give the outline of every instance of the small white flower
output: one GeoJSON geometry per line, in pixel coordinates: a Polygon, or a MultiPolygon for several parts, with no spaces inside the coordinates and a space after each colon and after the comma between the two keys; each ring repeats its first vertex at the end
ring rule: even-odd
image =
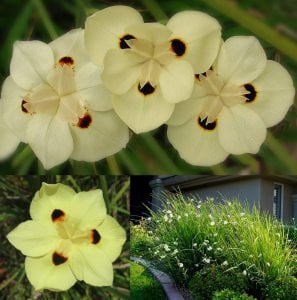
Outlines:
{"type": "Polygon", "coordinates": [[[197,205],[197,209],[200,209],[201,207],[201,205],[197,205]]]}
{"type": "Polygon", "coordinates": [[[178,245],[178,242],[176,241],[172,243],[175,245],[178,245]]]}
{"type": "Polygon", "coordinates": [[[163,215],[165,216],[163,217],[166,223],[168,220],[169,219],[167,215],[163,215]]]}
{"type": "Polygon", "coordinates": [[[222,264],[223,266],[227,266],[228,265],[228,261],[225,260],[222,264]]]}
{"type": "Polygon", "coordinates": [[[240,216],[244,216],[246,214],[244,213],[240,213],[240,216]]]}
{"type": "Polygon", "coordinates": [[[219,251],[222,251],[222,248],[219,247],[215,250],[219,251]]]}
{"type": "Polygon", "coordinates": [[[152,219],[153,218],[149,217],[148,216],[147,221],[151,221],[152,219]]]}
{"type": "Polygon", "coordinates": [[[199,267],[199,264],[195,264],[195,267],[199,267]]]}
{"type": "Polygon", "coordinates": [[[165,251],[169,252],[170,250],[169,246],[166,244],[164,246],[165,251]]]}
{"type": "Polygon", "coordinates": [[[270,267],[270,263],[268,262],[266,263],[268,267],[270,267]]]}
{"type": "Polygon", "coordinates": [[[213,236],[215,237],[219,234],[216,233],[214,233],[213,236]]]}
{"type": "Polygon", "coordinates": [[[194,242],[193,247],[197,247],[197,243],[195,243],[194,242]]]}
{"type": "Polygon", "coordinates": [[[209,225],[214,226],[215,224],[215,222],[213,221],[209,223],[211,224],[209,225]]]}
{"type": "Polygon", "coordinates": [[[172,211],[171,210],[167,210],[167,214],[172,214],[172,211]]]}
{"type": "Polygon", "coordinates": [[[227,205],[230,206],[232,205],[232,202],[228,201],[227,200],[227,205]]]}
{"type": "Polygon", "coordinates": [[[212,247],[210,246],[206,248],[208,249],[206,250],[211,251],[212,249],[212,247]]]}
{"type": "Polygon", "coordinates": [[[169,215],[169,218],[173,218],[173,214],[171,212],[169,215]]]}
{"type": "Polygon", "coordinates": [[[213,216],[210,214],[207,216],[211,219],[213,219],[213,216]]]}
{"type": "Polygon", "coordinates": [[[160,258],[163,259],[167,256],[165,255],[161,255],[160,258]]]}
{"type": "Polygon", "coordinates": [[[208,264],[210,263],[210,259],[208,258],[203,258],[203,260],[202,261],[208,264]]]}
{"type": "Polygon", "coordinates": [[[245,277],[247,275],[247,271],[245,270],[242,272],[245,277]]]}
{"type": "Polygon", "coordinates": [[[172,253],[172,255],[176,255],[178,252],[178,250],[176,248],[172,253]]]}
{"type": "Polygon", "coordinates": [[[153,232],[152,231],[148,231],[149,234],[153,234],[153,232]]]}
{"type": "Polygon", "coordinates": [[[228,224],[228,221],[224,221],[223,224],[226,224],[224,225],[228,224]]]}
{"type": "Polygon", "coordinates": [[[184,216],[187,217],[189,216],[188,213],[185,213],[184,216]]]}
{"type": "Polygon", "coordinates": [[[183,268],[184,264],[183,266],[183,263],[178,263],[178,266],[181,268],[183,268]]]}

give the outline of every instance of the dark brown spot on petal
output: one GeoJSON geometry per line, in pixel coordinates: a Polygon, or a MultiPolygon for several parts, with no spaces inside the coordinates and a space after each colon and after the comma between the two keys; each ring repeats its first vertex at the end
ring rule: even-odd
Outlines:
{"type": "Polygon", "coordinates": [[[182,41],[179,39],[174,39],[172,40],[171,41],[171,49],[175,54],[175,55],[179,57],[184,55],[186,51],[186,44],[182,41]]]}
{"type": "MultiPolygon", "coordinates": [[[[206,78],[207,76],[207,72],[202,72],[204,73],[196,74],[195,73],[195,78],[200,81],[202,76],[201,75],[205,76],[206,78]]],[[[212,66],[208,69],[212,71],[213,71],[213,67],[212,66]]]]}
{"type": "Polygon", "coordinates": [[[28,113],[28,111],[25,106],[26,103],[29,103],[27,101],[23,99],[21,104],[21,108],[24,113],[28,113]]]}
{"type": "Polygon", "coordinates": [[[243,95],[247,98],[246,102],[250,102],[254,101],[257,95],[257,92],[252,84],[245,84],[244,87],[249,93],[243,95]]]}
{"type": "Polygon", "coordinates": [[[211,123],[207,123],[207,119],[206,117],[203,121],[199,116],[197,120],[198,122],[198,123],[203,129],[210,130],[214,130],[216,128],[217,122],[215,121],[211,123]]]}
{"type": "Polygon", "coordinates": [[[52,212],[51,217],[53,222],[62,221],[64,220],[65,214],[62,210],[58,209],[56,209],[52,212]]]}
{"type": "Polygon", "coordinates": [[[74,61],[72,57],[68,56],[66,56],[62,57],[59,61],[59,64],[62,66],[66,65],[71,66],[74,64],[74,61]]]}
{"type": "Polygon", "coordinates": [[[90,125],[92,121],[92,118],[90,114],[88,113],[86,113],[83,117],[79,118],[79,120],[77,124],[78,127],[84,129],[84,128],[88,128],[90,125]]]}
{"type": "Polygon", "coordinates": [[[125,35],[121,38],[120,37],[119,45],[121,49],[125,49],[130,48],[128,44],[127,45],[126,40],[136,39],[135,38],[133,35],[127,34],[125,35]]]}
{"type": "Polygon", "coordinates": [[[141,88],[140,84],[138,85],[138,89],[142,94],[146,96],[151,94],[155,91],[155,87],[154,87],[148,82],[141,88]]]}
{"type": "Polygon", "coordinates": [[[54,265],[59,265],[65,263],[68,259],[68,258],[57,252],[54,252],[52,256],[52,260],[54,265]]]}
{"type": "Polygon", "coordinates": [[[100,242],[99,241],[101,240],[101,237],[97,230],[93,229],[91,233],[91,236],[92,244],[96,244],[100,242]]]}

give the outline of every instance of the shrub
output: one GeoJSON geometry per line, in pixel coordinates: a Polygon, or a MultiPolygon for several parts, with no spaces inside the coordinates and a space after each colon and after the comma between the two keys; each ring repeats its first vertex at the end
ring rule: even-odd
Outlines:
{"type": "Polygon", "coordinates": [[[236,272],[233,270],[227,270],[222,266],[217,266],[213,265],[208,267],[203,268],[200,272],[197,272],[190,282],[190,291],[192,292],[196,299],[212,299],[214,292],[224,289],[231,289],[237,292],[244,292],[246,288],[246,277],[241,273],[236,272]]]}
{"type": "Polygon", "coordinates": [[[250,296],[245,293],[242,294],[235,291],[234,290],[224,289],[225,290],[215,292],[213,298],[212,296],[212,300],[249,300],[256,299],[251,296],[250,296]]]}
{"type": "Polygon", "coordinates": [[[272,282],[267,285],[265,295],[267,299],[282,300],[296,300],[297,298],[297,279],[292,276],[284,278],[280,278],[272,282]]]}

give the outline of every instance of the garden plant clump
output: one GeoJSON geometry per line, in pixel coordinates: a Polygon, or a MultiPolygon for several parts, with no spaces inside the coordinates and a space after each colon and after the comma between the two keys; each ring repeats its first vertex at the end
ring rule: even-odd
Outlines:
{"type": "Polygon", "coordinates": [[[132,227],[131,254],[148,259],[157,267],[168,273],[181,287],[189,289],[196,299],[249,299],[246,295],[259,299],[270,299],[275,293],[279,299],[296,299],[297,286],[296,282],[297,262],[296,249],[288,237],[283,225],[272,217],[259,211],[256,207],[251,209],[246,205],[241,204],[238,199],[223,200],[218,204],[212,199],[201,200],[184,196],[180,193],[166,193],[159,195],[162,199],[162,208],[156,212],[151,211],[151,218],[143,219],[139,224],[132,227]],[[221,298],[219,292],[227,289],[231,292],[222,292],[221,298]]]}

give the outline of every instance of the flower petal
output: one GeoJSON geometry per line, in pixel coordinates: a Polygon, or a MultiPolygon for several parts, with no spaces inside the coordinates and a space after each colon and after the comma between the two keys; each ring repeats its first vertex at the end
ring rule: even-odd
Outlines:
{"type": "Polygon", "coordinates": [[[140,14],[134,9],[130,7],[126,6],[112,6],[99,11],[87,18],[85,26],[85,41],[86,47],[92,60],[97,64],[102,65],[104,57],[108,50],[114,48],[119,48],[119,43],[120,39],[125,35],[129,34],[129,32],[126,32],[126,28],[130,25],[135,24],[140,24],[144,22],[140,14]]]}
{"type": "Polygon", "coordinates": [[[79,94],[82,102],[84,103],[87,108],[92,110],[99,111],[103,111],[110,110],[112,107],[111,94],[102,83],[101,79],[101,75],[102,71],[98,66],[92,63],[87,63],[78,70],[75,77],[76,85],[79,94]]]}
{"type": "Polygon", "coordinates": [[[31,218],[35,221],[41,221],[44,223],[51,223],[52,225],[52,220],[51,216],[54,210],[57,209],[64,211],[66,215],[68,215],[73,199],[76,194],[74,190],[67,186],[62,184],[52,184],[42,183],[42,187],[35,195],[31,203],[30,208],[30,214],[31,218]]]}
{"type": "Polygon", "coordinates": [[[126,240],[126,233],[125,231],[115,219],[108,215],[107,215],[103,223],[99,225],[96,229],[99,233],[101,237],[101,239],[99,243],[98,244],[98,248],[105,252],[111,262],[115,261],[119,256],[122,250],[122,247],[126,240]]]}
{"type": "Polygon", "coordinates": [[[174,104],[166,102],[161,95],[160,88],[157,86],[154,91],[150,94],[145,95],[138,90],[138,85],[134,85],[127,93],[120,96],[113,96],[113,105],[116,112],[120,117],[134,132],[139,133],[148,131],[156,128],[166,122],[172,113],[174,108],[174,104]]]}
{"type": "Polygon", "coordinates": [[[25,268],[27,276],[30,282],[36,290],[48,289],[56,291],[64,291],[75,285],[76,279],[71,270],[68,262],[58,265],[54,265],[52,258],[52,253],[49,254],[38,258],[26,257],[25,264],[25,268]]]}
{"type": "Polygon", "coordinates": [[[293,103],[295,91],[292,79],[286,69],[282,67],[279,63],[272,61],[268,60],[266,67],[263,73],[255,80],[251,83],[254,87],[257,93],[255,100],[250,102],[246,103],[247,107],[255,111],[263,120],[267,127],[271,127],[281,121],[285,116],[289,108],[293,103]]]}
{"type": "Polygon", "coordinates": [[[191,95],[193,90],[194,82],[194,72],[191,65],[185,61],[174,61],[161,69],[159,81],[161,90],[164,98],[169,102],[176,103],[188,99],[191,95]]]}
{"type": "Polygon", "coordinates": [[[114,49],[109,51],[105,57],[104,62],[104,70],[102,74],[102,80],[106,87],[113,93],[121,95],[129,90],[136,82],[140,78],[141,67],[143,60],[139,55],[129,51],[125,51],[114,49]]]}
{"type": "Polygon", "coordinates": [[[29,256],[35,257],[42,256],[48,253],[54,249],[58,238],[57,233],[54,227],[50,224],[37,221],[27,221],[20,224],[7,235],[8,240],[15,247],[21,251],[24,255],[29,256]]]}
{"type": "Polygon", "coordinates": [[[80,247],[75,248],[71,254],[70,260],[70,264],[72,271],[75,275],[78,280],[83,280],[87,283],[91,285],[98,286],[111,286],[113,281],[113,270],[112,263],[109,259],[105,252],[101,250],[95,245],[80,245],[80,247]]]}
{"type": "Polygon", "coordinates": [[[195,73],[202,73],[209,69],[217,56],[220,44],[221,32],[221,27],[215,19],[204,13],[197,11],[184,11],[176,14],[168,21],[167,26],[173,33],[170,40],[178,39],[185,43],[186,49],[185,53],[181,58],[188,60],[193,66],[195,73]]]}
{"type": "Polygon", "coordinates": [[[10,66],[10,70],[11,76],[16,83],[21,87],[27,90],[29,90],[39,84],[45,79],[47,74],[54,66],[54,59],[52,49],[46,44],[42,42],[38,41],[18,41],[14,43],[13,49],[13,53],[10,66]]]}
{"type": "Polygon", "coordinates": [[[218,58],[217,65],[217,73],[227,82],[231,82],[239,85],[243,84],[248,83],[258,77],[263,71],[265,67],[267,61],[265,52],[258,40],[252,36],[235,36],[237,37],[232,37],[225,41],[221,48],[218,58]]]}
{"type": "Polygon", "coordinates": [[[218,129],[208,130],[204,129],[199,125],[197,121],[197,117],[191,119],[185,123],[179,126],[168,126],[168,129],[167,133],[169,141],[178,152],[181,157],[190,164],[202,166],[209,166],[214,165],[221,162],[227,158],[228,154],[222,147],[219,142],[218,135],[218,129]]]}
{"type": "Polygon", "coordinates": [[[28,126],[27,131],[27,139],[32,149],[36,155],[42,163],[45,169],[49,169],[63,162],[69,158],[73,150],[73,141],[68,124],[65,122],[54,116],[54,117],[42,114],[41,116],[37,114],[32,119],[28,126]]]}
{"type": "Polygon", "coordinates": [[[228,108],[224,107],[219,115],[219,122],[220,122],[218,127],[219,139],[222,146],[226,151],[232,154],[254,153],[258,152],[260,147],[264,141],[266,136],[266,128],[264,123],[258,115],[253,111],[242,105],[238,105],[228,108]]]}
{"type": "Polygon", "coordinates": [[[2,89],[1,96],[3,114],[3,118],[6,124],[15,135],[23,142],[27,143],[26,133],[28,122],[33,118],[28,111],[27,113],[23,106],[23,100],[28,92],[21,88],[15,83],[11,77],[8,77],[4,82],[2,89]]]}
{"type": "Polygon", "coordinates": [[[71,128],[74,144],[74,148],[70,158],[77,160],[81,160],[93,162],[107,157],[116,153],[126,146],[129,140],[129,133],[128,128],[112,110],[107,112],[90,112],[92,122],[88,128],[81,128],[73,125],[71,128]]]}
{"type": "Polygon", "coordinates": [[[71,202],[69,216],[70,214],[70,218],[76,221],[76,225],[82,230],[90,230],[95,228],[98,224],[102,223],[106,216],[106,208],[104,200],[102,191],[98,189],[97,190],[93,190],[86,192],[80,192],[76,194],[73,198],[71,202]]]}

